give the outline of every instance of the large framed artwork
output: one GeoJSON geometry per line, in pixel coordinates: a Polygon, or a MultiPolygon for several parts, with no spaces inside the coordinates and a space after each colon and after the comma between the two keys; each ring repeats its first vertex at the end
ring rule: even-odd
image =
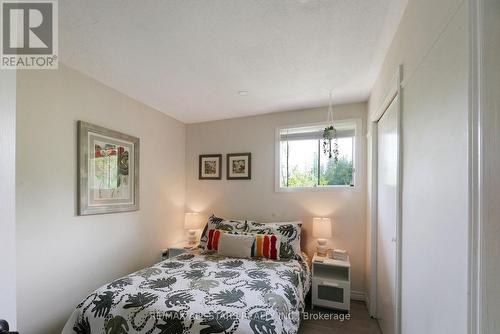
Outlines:
{"type": "Polygon", "coordinates": [[[207,154],[199,156],[199,180],[220,180],[222,172],[222,154],[207,154]]]}
{"type": "Polygon", "coordinates": [[[85,122],[79,120],[78,127],[78,215],[87,215],[132,211],[139,210],[139,138],[128,135],[85,122]]]}
{"type": "Polygon", "coordinates": [[[228,180],[246,180],[251,179],[251,153],[233,153],[231,154],[227,154],[227,172],[226,170],[228,180]]]}

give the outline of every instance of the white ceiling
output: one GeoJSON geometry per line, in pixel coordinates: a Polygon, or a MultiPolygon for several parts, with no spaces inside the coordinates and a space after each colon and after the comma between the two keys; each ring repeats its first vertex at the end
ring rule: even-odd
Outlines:
{"type": "Polygon", "coordinates": [[[60,0],[60,56],[63,63],[90,76],[123,93],[186,123],[229,118],[295,109],[323,106],[328,103],[328,90],[333,89],[334,103],[339,104],[366,100],[408,0],[142,0],[60,0]],[[239,90],[247,90],[249,95],[239,96],[239,90]]]}

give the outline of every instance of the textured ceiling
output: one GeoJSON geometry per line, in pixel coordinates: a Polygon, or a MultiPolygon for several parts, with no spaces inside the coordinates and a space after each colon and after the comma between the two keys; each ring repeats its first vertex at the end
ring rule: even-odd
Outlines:
{"type": "Polygon", "coordinates": [[[134,0],[60,0],[60,53],[62,62],[125,94],[186,123],[245,116],[287,110],[327,105],[329,89],[333,89],[334,102],[338,104],[366,100],[408,0],[134,0]],[[248,95],[242,97],[237,93],[242,90],[248,91],[248,95]]]}

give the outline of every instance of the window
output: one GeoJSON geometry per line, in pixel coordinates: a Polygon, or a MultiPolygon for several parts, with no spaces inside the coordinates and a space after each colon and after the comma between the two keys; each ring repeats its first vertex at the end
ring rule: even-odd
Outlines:
{"type": "Polygon", "coordinates": [[[355,183],[356,143],[356,135],[360,124],[360,120],[347,120],[333,123],[336,129],[339,152],[338,161],[324,153],[322,135],[327,123],[289,127],[282,127],[277,129],[277,159],[276,186],[278,191],[283,191],[316,188],[314,189],[326,189],[334,187],[354,187],[355,183]]]}

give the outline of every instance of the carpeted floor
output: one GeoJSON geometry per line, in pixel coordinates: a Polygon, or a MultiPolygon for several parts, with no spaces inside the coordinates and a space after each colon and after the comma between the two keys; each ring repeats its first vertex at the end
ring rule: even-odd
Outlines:
{"type": "Polygon", "coordinates": [[[310,306],[310,301],[306,311],[310,313],[309,317],[315,319],[304,319],[299,330],[299,334],[325,334],[329,333],[336,334],[382,334],[376,320],[369,317],[365,303],[356,301],[351,301],[350,319],[347,319],[346,314],[323,308],[316,307],[311,311],[310,306]]]}

